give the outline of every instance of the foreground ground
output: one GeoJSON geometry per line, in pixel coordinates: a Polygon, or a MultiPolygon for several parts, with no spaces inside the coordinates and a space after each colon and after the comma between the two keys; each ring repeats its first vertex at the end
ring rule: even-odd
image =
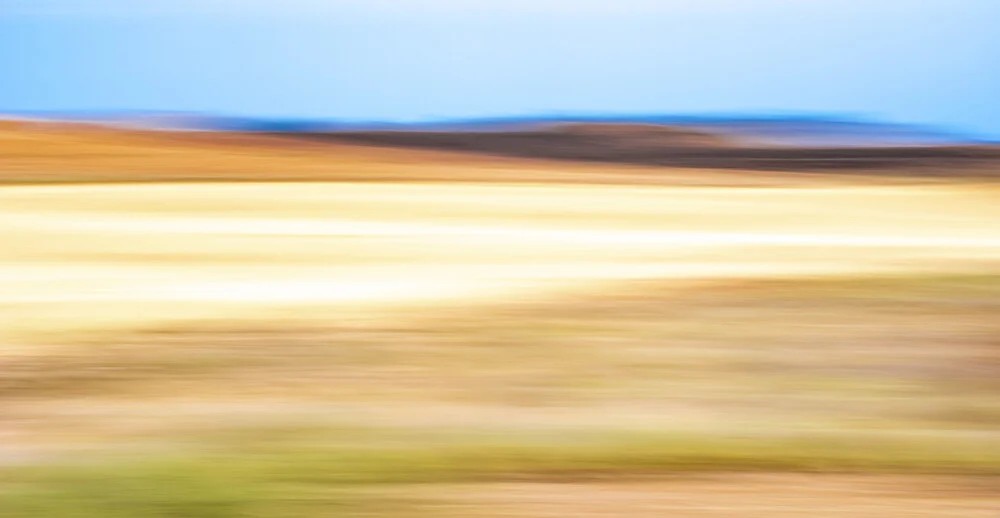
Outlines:
{"type": "Polygon", "coordinates": [[[481,485],[447,486],[426,491],[430,500],[437,494],[461,495],[437,504],[434,509],[440,516],[560,518],[568,516],[591,518],[622,516],[633,518],[722,518],[745,517],[790,518],[806,515],[818,518],[883,518],[887,516],[950,518],[989,518],[995,516],[1000,505],[996,481],[988,478],[832,475],[731,475],[684,476],[655,481],[638,481],[599,483],[508,483],[481,485]]]}
{"type": "Polygon", "coordinates": [[[289,518],[327,516],[585,517],[874,516],[988,517],[1000,513],[1000,363],[998,191],[992,186],[953,182],[877,185],[819,179],[738,186],[739,176],[725,175],[725,186],[611,185],[489,183],[240,183],[222,182],[2,187],[0,240],[14,245],[0,249],[0,471],[0,509],[14,518],[289,518]]]}

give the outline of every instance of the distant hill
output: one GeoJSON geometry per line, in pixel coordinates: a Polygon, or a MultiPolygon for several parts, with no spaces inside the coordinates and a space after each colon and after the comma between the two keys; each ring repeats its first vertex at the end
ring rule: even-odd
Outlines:
{"type": "Polygon", "coordinates": [[[949,145],[818,146],[764,145],[750,139],[736,137],[729,133],[706,130],[701,126],[641,124],[564,123],[548,125],[530,125],[523,128],[444,130],[342,131],[307,133],[286,133],[281,136],[331,143],[355,143],[480,153],[490,155],[689,168],[756,170],[761,171],[849,171],[879,174],[957,174],[958,169],[982,168],[995,175],[1000,159],[1000,146],[963,144],[949,145]]]}
{"type": "Polygon", "coordinates": [[[559,124],[575,123],[606,124],[651,124],[685,128],[714,133],[744,142],[749,145],[772,146],[829,147],[850,147],[928,145],[952,145],[983,143],[984,139],[952,131],[913,125],[819,115],[797,116],[709,115],[702,116],[651,115],[578,115],[476,119],[429,123],[422,125],[420,129],[442,131],[522,131],[559,124]]]}
{"type": "Polygon", "coordinates": [[[948,146],[853,148],[754,147],[715,134],[686,128],[643,124],[561,124],[529,131],[451,131],[387,130],[304,132],[155,131],[117,127],[113,124],[22,118],[0,123],[0,184],[54,182],[160,181],[448,181],[612,183],[688,185],[782,185],[834,181],[840,176],[814,173],[850,172],[854,182],[888,177],[929,179],[964,177],[981,179],[1000,175],[1000,146],[948,146]]]}
{"type": "Polygon", "coordinates": [[[45,120],[22,117],[0,121],[0,185],[20,184],[101,182],[284,181],[557,183],[697,185],[795,185],[843,181],[816,175],[740,174],[712,171],[617,166],[611,169],[600,163],[576,163],[429,150],[396,149],[339,141],[306,138],[310,133],[273,134],[195,131],[154,131],[118,128],[92,123],[45,120]]]}
{"type": "Polygon", "coordinates": [[[333,142],[343,142],[475,152],[506,156],[565,159],[584,161],[611,161],[627,163],[660,165],[663,158],[688,154],[692,152],[714,154],[740,145],[716,134],[692,129],[648,124],[611,124],[579,123],[575,124],[560,124],[514,131],[377,130],[371,131],[341,131],[297,134],[301,138],[333,142]]]}
{"type": "Polygon", "coordinates": [[[112,111],[108,112],[20,112],[0,114],[2,118],[19,118],[37,121],[67,121],[86,122],[122,128],[179,131],[213,131],[273,133],[381,131],[494,132],[528,131],[569,124],[622,124],[667,126],[713,134],[751,146],[818,147],[864,147],[958,145],[983,143],[984,139],[947,130],[906,124],[824,115],[776,116],[761,116],[741,114],[688,116],[656,114],[577,114],[447,120],[416,123],[404,123],[384,121],[357,121],[307,118],[242,117],[197,113],[150,111],[112,111]]]}
{"type": "Polygon", "coordinates": [[[1000,146],[986,145],[971,137],[909,125],[821,116],[794,116],[770,117],[723,115],[699,116],[644,115],[569,115],[483,119],[411,123],[239,117],[195,113],[123,111],[119,112],[15,113],[22,125],[58,132],[61,126],[85,124],[96,129],[136,131],[164,135],[201,134],[211,138],[278,137],[286,144],[328,147],[366,145],[484,154],[496,157],[567,160],[681,168],[732,169],[763,171],[846,171],[901,174],[946,175],[957,169],[985,171],[992,176],[1000,160],[1000,146]]]}

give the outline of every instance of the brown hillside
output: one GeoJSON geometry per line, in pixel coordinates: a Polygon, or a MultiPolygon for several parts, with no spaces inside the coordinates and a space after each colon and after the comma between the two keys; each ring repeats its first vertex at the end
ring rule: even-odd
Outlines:
{"type": "Polygon", "coordinates": [[[737,142],[719,135],[707,132],[652,124],[587,124],[568,124],[556,126],[547,131],[551,133],[581,139],[594,140],[598,144],[618,147],[695,148],[722,148],[738,146],[737,142]]]}
{"type": "Polygon", "coordinates": [[[765,170],[747,156],[772,150],[742,149],[711,135],[654,126],[632,125],[572,125],[535,132],[479,134],[469,133],[377,132],[342,134],[271,134],[143,131],[117,129],[85,124],[0,121],[0,183],[211,181],[430,181],[700,185],[773,185],[825,183],[886,182],[885,176],[897,176],[907,182],[935,177],[960,176],[953,167],[939,170],[911,167],[912,160],[889,172],[878,170],[874,176],[861,169],[850,176],[826,174],[822,171],[805,174],[809,160],[817,160],[810,150],[785,150],[780,160],[792,173],[765,170]],[[657,164],[665,148],[673,150],[670,160],[657,164]]]}
{"type": "MultiPolygon", "coordinates": [[[[457,153],[452,150],[417,149],[387,146],[384,142],[367,143],[328,135],[275,135],[236,133],[132,131],[84,124],[0,121],[0,183],[211,181],[447,181],[600,183],[702,185],[762,185],[840,181],[844,179],[823,176],[711,171],[700,169],[668,168],[573,162],[511,156],[490,156],[479,153],[457,153]]],[[[599,128],[595,140],[606,139],[611,128],[599,128]]],[[[568,128],[568,133],[594,133],[592,128],[568,128]]]]}
{"type": "Polygon", "coordinates": [[[480,179],[484,175],[502,179],[502,168],[524,168],[523,160],[501,160],[443,152],[387,149],[350,143],[313,142],[266,135],[230,133],[130,131],[80,124],[40,124],[0,120],[0,177],[4,183],[86,181],[189,181],[237,180],[246,181],[314,180],[397,180],[480,179]]]}
{"type": "Polygon", "coordinates": [[[802,171],[879,174],[946,176],[996,176],[1000,169],[1000,150],[993,145],[941,146],[806,148],[748,146],[712,133],[665,126],[633,124],[575,124],[521,131],[487,132],[404,131],[341,132],[298,136],[331,142],[349,142],[486,153],[495,155],[673,167],[767,171],[802,171]]]}

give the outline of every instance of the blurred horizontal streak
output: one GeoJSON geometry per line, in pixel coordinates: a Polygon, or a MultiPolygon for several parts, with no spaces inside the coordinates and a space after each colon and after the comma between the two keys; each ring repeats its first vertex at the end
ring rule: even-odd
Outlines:
{"type": "Polygon", "coordinates": [[[667,279],[676,282],[699,279],[833,276],[866,272],[958,271],[1000,259],[1000,237],[995,227],[994,189],[969,187],[777,189],[679,188],[587,186],[360,184],[176,184],[7,187],[0,236],[19,245],[0,251],[0,302],[8,321],[1,328],[17,334],[25,330],[134,325],[183,318],[239,317],[284,306],[314,306],[317,316],[349,310],[375,315],[430,303],[474,304],[603,289],[606,285],[628,280],[667,279]]]}
{"type": "Polygon", "coordinates": [[[844,246],[853,247],[1000,247],[1000,238],[905,237],[890,235],[784,234],[760,233],[675,232],[600,231],[474,226],[452,226],[424,224],[347,221],[221,219],[196,219],[174,218],[170,220],[114,220],[66,221],[22,218],[29,226],[57,228],[79,231],[142,233],[162,233],[226,235],[363,237],[435,239],[461,238],[462,243],[491,242],[534,242],[572,244],[601,244],[707,246],[758,245],[844,246]]]}

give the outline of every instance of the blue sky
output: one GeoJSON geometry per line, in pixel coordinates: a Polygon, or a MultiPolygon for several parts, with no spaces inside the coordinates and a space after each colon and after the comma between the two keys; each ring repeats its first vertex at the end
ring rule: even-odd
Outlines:
{"type": "Polygon", "coordinates": [[[0,0],[0,110],[80,110],[135,109],[198,111],[251,115],[369,119],[411,119],[556,112],[840,112],[949,127],[1000,137],[1000,10],[1000,0],[0,0]]]}

